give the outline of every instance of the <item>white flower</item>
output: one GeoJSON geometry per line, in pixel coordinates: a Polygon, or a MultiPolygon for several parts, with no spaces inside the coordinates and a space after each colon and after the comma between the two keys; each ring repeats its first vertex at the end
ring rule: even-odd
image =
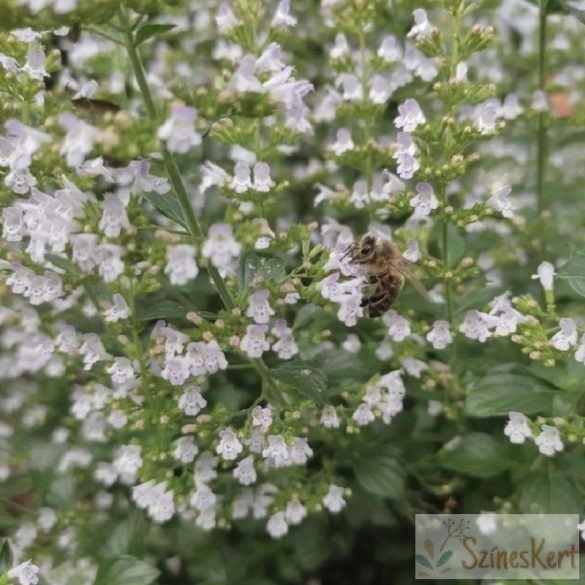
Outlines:
{"type": "Polygon", "coordinates": [[[225,276],[230,275],[234,273],[234,265],[235,259],[239,256],[241,248],[240,244],[234,238],[231,224],[219,223],[211,226],[208,233],[208,237],[203,246],[202,251],[203,257],[210,259],[211,263],[225,276]]]}
{"type": "Polygon", "coordinates": [[[574,359],[578,362],[584,364],[585,364],[585,334],[583,334],[580,339],[579,341],[579,345],[574,355],[574,359]]]}
{"type": "Polygon", "coordinates": [[[322,500],[323,504],[330,512],[334,513],[338,513],[344,508],[346,503],[343,497],[343,488],[338,486],[332,483],[329,487],[328,492],[322,500]]]}
{"type": "Polygon", "coordinates": [[[415,21],[415,25],[411,29],[407,35],[407,37],[414,37],[420,35],[426,37],[430,35],[434,28],[429,23],[426,11],[424,9],[418,8],[413,11],[413,16],[415,21]]]}
{"type": "Polygon", "coordinates": [[[403,357],[400,361],[403,368],[407,374],[416,378],[420,378],[422,373],[428,369],[428,365],[423,361],[415,358],[409,357],[403,357]]]}
{"type": "Polygon", "coordinates": [[[561,318],[559,324],[561,330],[553,336],[551,340],[552,345],[557,349],[561,351],[566,351],[577,344],[578,335],[577,326],[574,320],[570,318],[561,318]]]}
{"type": "Polygon", "coordinates": [[[404,258],[409,261],[413,263],[417,262],[422,256],[419,243],[417,239],[412,239],[407,242],[407,249],[403,253],[404,258]]]}
{"type": "Polygon", "coordinates": [[[289,465],[290,456],[288,447],[284,438],[282,435],[269,435],[267,439],[268,446],[262,450],[262,456],[266,459],[269,466],[277,468],[289,465]]]}
{"type": "Polygon", "coordinates": [[[135,379],[135,372],[131,362],[127,357],[116,357],[111,366],[105,370],[110,374],[112,381],[115,385],[124,385],[135,379]]]}
{"type": "Polygon", "coordinates": [[[342,155],[345,152],[354,149],[354,143],[352,139],[351,132],[348,128],[338,128],[336,135],[336,140],[332,145],[331,143],[330,149],[338,156],[342,155]]]}
{"type": "Polygon", "coordinates": [[[352,419],[360,426],[366,426],[372,422],[376,418],[370,407],[370,405],[364,402],[359,405],[357,409],[353,412],[352,419]]]}
{"type": "Polygon", "coordinates": [[[541,454],[548,456],[553,456],[555,452],[559,452],[563,450],[564,446],[561,440],[559,431],[554,427],[544,424],[541,428],[541,434],[535,439],[535,443],[538,447],[541,454]]]}
{"type": "Polygon", "coordinates": [[[276,322],[271,332],[278,337],[278,341],[272,345],[272,350],[276,352],[279,358],[287,360],[292,358],[297,354],[299,350],[292,333],[292,329],[288,328],[284,320],[279,319],[276,322]]]}
{"type": "Polygon", "coordinates": [[[200,134],[196,131],[194,126],[197,115],[197,109],[185,106],[181,106],[173,109],[171,115],[158,130],[158,137],[165,142],[168,149],[171,153],[186,154],[191,148],[201,144],[202,138],[200,134]]]}
{"type": "Polygon", "coordinates": [[[287,522],[291,525],[296,525],[300,524],[307,515],[307,510],[305,506],[301,503],[297,497],[293,497],[293,499],[288,502],[285,511],[285,517],[287,522]]]}
{"type": "Polygon", "coordinates": [[[178,402],[178,407],[186,414],[190,416],[196,416],[200,411],[200,410],[206,406],[207,402],[201,393],[201,389],[196,386],[188,386],[183,392],[178,402]]]}
{"type": "Polygon", "coordinates": [[[544,91],[538,90],[533,93],[532,104],[531,105],[532,109],[538,112],[542,112],[547,111],[549,107],[547,94],[544,91]]]}
{"type": "Polygon", "coordinates": [[[128,218],[124,204],[118,196],[110,193],[106,193],[102,206],[103,212],[99,224],[99,228],[107,238],[117,238],[120,234],[122,229],[128,228],[130,224],[128,218]]]}
{"type": "Polygon", "coordinates": [[[417,183],[416,188],[417,193],[410,201],[410,206],[416,209],[419,216],[427,216],[434,210],[438,208],[439,204],[437,197],[436,197],[432,186],[428,183],[417,183]]]}
{"type": "Polygon", "coordinates": [[[329,53],[331,59],[334,60],[344,58],[350,54],[350,47],[345,34],[341,33],[336,33],[334,44],[329,53]]]}
{"type": "Polygon", "coordinates": [[[270,350],[270,345],[266,338],[266,333],[268,329],[266,325],[249,325],[246,329],[246,333],[243,337],[240,344],[240,349],[246,353],[250,358],[260,358],[264,352],[270,350]]]}
{"type": "Polygon", "coordinates": [[[63,112],[58,117],[59,124],[64,127],[67,132],[60,149],[60,153],[65,156],[68,166],[75,168],[81,165],[84,161],[86,156],[90,153],[93,148],[94,142],[98,140],[99,134],[98,129],[85,122],[78,119],[70,112],[63,112]]]}
{"type": "Polygon", "coordinates": [[[193,436],[185,436],[175,440],[175,449],[173,453],[174,457],[183,463],[192,463],[199,450],[193,436]]]}
{"type": "Polygon", "coordinates": [[[175,356],[173,357],[165,356],[164,366],[160,374],[162,378],[168,381],[175,386],[180,386],[189,378],[190,374],[189,364],[186,358],[182,356],[175,356]]]}
{"type": "Polygon", "coordinates": [[[130,315],[130,309],[127,303],[121,294],[115,293],[113,296],[113,305],[108,309],[104,313],[104,318],[106,322],[116,322],[122,319],[127,319],[130,315]]]}
{"type": "Polygon", "coordinates": [[[360,351],[361,347],[361,342],[359,338],[356,334],[349,334],[345,340],[342,344],[342,348],[349,353],[353,353],[356,354],[360,351]]]}
{"type": "Polygon", "coordinates": [[[501,213],[504,218],[512,218],[514,215],[514,209],[509,199],[509,196],[511,192],[511,187],[506,185],[493,191],[491,197],[487,200],[487,204],[501,213]]]}
{"type": "Polygon", "coordinates": [[[35,80],[42,81],[44,77],[50,77],[45,68],[46,57],[43,51],[36,47],[33,47],[29,49],[26,62],[22,69],[22,71],[27,73],[30,78],[35,80]]]}
{"type": "Polygon", "coordinates": [[[124,271],[124,264],[121,259],[126,252],[126,249],[121,246],[113,244],[99,244],[96,248],[96,262],[98,267],[98,271],[100,275],[106,283],[114,282],[124,271]]]}
{"type": "Polygon", "coordinates": [[[420,161],[416,158],[417,148],[409,133],[404,132],[399,132],[397,136],[397,143],[398,147],[394,153],[393,156],[397,163],[397,173],[400,178],[405,179],[411,179],[420,167],[420,161]]]}
{"type": "Polygon", "coordinates": [[[532,434],[526,417],[521,412],[508,412],[509,416],[509,420],[504,430],[504,434],[509,437],[511,442],[515,444],[520,444],[524,443],[526,439],[532,436],[532,434]]]}
{"type": "Polygon", "coordinates": [[[193,246],[186,244],[168,245],[166,255],[167,263],[163,272],[169,277],[171,284],[178,285],[183,285],[196,278],[199,273],[199,269],[196,262],[195,257],[196,250],[193,246]]]}
{"type": "Polygon", "coordinates": [[[395,310],[390,310],[383,316],[382,321],[387,326],[389,337],[398,342],[405,340],[411,333],[411,329],[408,320],[401,316],[395,310]]]}
{"type": "Polygon", "coordinates": [[[353,190],[350,199],[351,203],[358,209],[364,208],[370,201],[367,183],[365,180],[359,180],[354,183],[353,190]]]}
{"type": "Polygon", "coordinates": [[[219,32],[222,34],[229,33],[238,23],[238,22],[230,6],[226,4],[221,4],[216,14],[215,18],[218,28],[219,32]]]}
{"type": "Polygon", "coordinates": [[[259,405],[252,410],[252,426],[259,428],[263,433],[269,428],[273,421],[272,412],[271,406],[263,407],[259,405]]]}
{"type": "Polygon", "coordinates": [[[272,26],[276,28],[283,28],[294,27],[297,23],[297,19],[290,15],[290,11],[289,0],[281,0],[278,5],[275,15],[272,22],[272,26]]]}
{"type": "Polygon", "coordinates": [[[523,113],[523,109],[519,102],[518,96],[513,93],[506,96],[503,103],[499,113],[500,116],[507,120],[511,120],[515,119],[523,113]]]}
{"type": "Polygon", "coordinates": [[[233,473],[234,476],[241,485],[247,486],[252,484],[256,482],[257,478],[257,473],[254,467],[254,459],[253,455],[250,455],[240,461],[234,470],[233,473]]]}
{"type": "Polygon", "coordinates": [[[248,307],[246,313],[247,316],[253,319],[256,324],[265,324],[269,322],[271,316],[275,314],[275,312],[270,306],[268,299],[270,294],[268,289],[260,289],[251,295],[248,300],[248,307]]]}
{"type": "Polygon", "coordinates": [[[19,584],[20,585],[36,585],[39,580],[38,574],[40,570],[39,567],[33,564],[31,560],[28,560],[9,570],[7,574],[10,579],[17,579],[19,584]]]}
{"type": "Polygon", "coordinates": [[[269,192],[271,188],[275,185],[274,181],[270,178],[270,168],[268,164],[264,162],[257,162],[254,166],[254,181],[253,186],[254,190],[261,192],[269,192]]]}
{"type": "Polygon", "coordinates": [[[288,525],[286,521],[285,513],[281,511],[272,515],[269,519],[266,526],[267,531],[272,538],[277,539],[282,537],[288,533],[288,525]]]}
{"type": "Polygon", "coordinates": [[[399,116],[395,118],[394,123],[395,127],[401,129],[405,132],[409,133],[414,131],[421,124],[425,123],[426,119],[417,101],[410,98],[398,106],[399,116]]]}
{"type": "Polygon", "coordinates": [[[200,193],[205,193],[210,187],[220,185],[226,181],[230,176],[219,166],[207,160],[201,167],[202,182],[199,187],[200,193]]]}
{"type": "Polygon", "coordinates": [[[112,464],[114,469],[120,477],[120,479],[126,483],[130,484],[134,482],[138,470],[142,467],[143,463],[141,455],[141,447],[136,445],[121,445],[116,451],[114,459],[112,464]]]}
{"type": "Polygon", "coordinates": [[[427,333],[426,338],[431,344],[433,348],[438,350],[446,348],[453,340],[448,321],[438,320],[433,323],[433,328],[427,333]]]}
{"type": "Polygon", "coordinates": [[[313,451],[308,444],[307,439],[293,436],[292,443],[289,448],[289,455],[290,463],[296,465],[304,465],[313,454],[313,451]]]}
{"type": "Polygon", "coordinates": [[[476,310],[466,311],[463,323],[459,327],[459,331],[470,339],[477,340],[482,343],[492,336],[491,328],[495,318],[489,315],[476,310]]]}
{"type": "Polygon", "coordinates": [[[383,39],[379,48],[377,52],[377,55],[386,61],[390,63],[397,62],[401,59],[402,55],[402,50],[400,44],[397,39],[394,35],[386,35],[383,39]]]}
{"type": "Polygon", "coordinates": [[[234,175],[231,182],[231,187],[235,192],[240,194],[245,192],[252,187],[251,175],[251,171],[249,165],[242,161],[240,161],[235,164],[234,175]]]}
{"type": "Polygon", "coordinates": [[[540,280],[541,285],[545,291],[552,291],[554,287],[554,282],[555,270],[554,265],[547,261],[543,261],[538,267],[536,273],[532,275],[531,279],[536,279],[540,280]]]}
{"type": "Polygon", "coordinates": [[[483,135],[493,134],[496,130],[496,123],[497,123],[500,110],[500,105],[498,99],[491,99],[475,107],[472,116],[473,126],[483,135]]]}
{"type": "Polygon", "coordinates": [[[427,411],[428,414],[432,417],[436,417],[440,415],[443,411],[443,405],[440,401],[430,400],[428,404],[427,411]]]}
{"type": "Polygon", "coordinates": [[[230,429],[225,429],[219,432],[220,441],[215,451],[225,460],[235,460],[241,452],[243,448],[234,431],[230,429]]]}
{"type": "Polygon", "coordinates": [[[320,424],[327,428],[338,428],[340,424],[339,418],[336,411],[335,407],[332,405],[326,405],[323,409],[320,420],[320,424]]]}

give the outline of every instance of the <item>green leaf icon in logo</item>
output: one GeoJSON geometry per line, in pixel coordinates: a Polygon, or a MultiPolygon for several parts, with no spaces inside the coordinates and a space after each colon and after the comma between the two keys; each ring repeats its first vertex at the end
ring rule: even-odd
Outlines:
{"type": "Polygon", "coordinates": [[[415,558],[416,558],[417,563],[418,562],[422,565],[430,570],[433,570],[433,566],[427,559],[424,555],[417,554],[415,558]]]}
{"type": "Polygon", "coordinates": [[[437,567],[441,567],[443,565],[448,562],[448,560],[452,557],[453,553],[453,551],[452,550],[448,550],[442,555],[441,556],[437,562],[437,567]]]}

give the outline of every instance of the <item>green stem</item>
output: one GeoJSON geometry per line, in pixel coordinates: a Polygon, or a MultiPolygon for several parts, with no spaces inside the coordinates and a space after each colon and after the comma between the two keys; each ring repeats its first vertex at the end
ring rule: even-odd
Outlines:
{"type": "Polygon", "coordinates": [[[27,99],[25,99],[22,104],[22,123],[27,126],[30,126],[30,105],[27,99]]]}
{"type": "MultiPolygon", "coordinates": [[[[545,188],[545,177],[546,159],[547,141],[546,112],[540,112],[538,120],[537,139],[537,190],[538,218],[542,229],[543,226],[543,215],[547,210],[547,204],[545,188]]],[[[540,91],[545,91],[546,83],[546,49],[547,27],[547,10],[548,0],[540,0],[539,27],[539,82],[538,86],[540,91]]]]}
{"type": "MultiPolygon", "coordinates": [[[[362,28],[359,33],[360,61],[361,75],[362,97],[363,106],[367,108],[369,105],[368,78],[366,47],[366,38],[364,30],[362,28]]],[[[364,167],[364,172],[369,192],[371,190],[373,181],[373,172],[371,155],[369,151],[368,144],[370,137],[370,116],[367,116],[364,121],[364,146],[367,152],[364,167]]]]}
{"type": "MultiPolygon", "coordinates": [[[[178,198],[191,238],[196,246],[200,245],[204,237],[203,231],[193,210],[190,199],[183,182],[179,168],[173,156],[164,146],[162,150],[164,164],[172,186],[178,198]]],[[[145,73],[140,55],[135,45],[133,36],[127,15],[122,11],[122,17],[126,25],[126,49],[149,116],[152,120],[158,120],[158,113],[145,73]]],[[[218,270],[214,266],[208,265],[208,271],[217,288],[223,303],[228,310],[233,309],[236,305],[225,283],[218,270]]]]}
{"type": "MultiPolygon", "coordinates": [[[[196,246],[200,245],[204,237],[204,233],[194,211],[183,181],[179,168],[173,155],[163,146],[161,150],[163,155],[163,161],[172,186],[178,198],[187,226],[191,239],[196,246]]],[[[141,57],[135,45],[132,27],[127,13],[123,7],[121,11],[121,16],[125,29],[125,45],[137,83],[141,92],[148,115],[154,121],[158,120],[158,112],[146,76],[141,57]]],[[[209,264],[207,269],[217,289],[223,304],[228,311],[235,308],[236,304],[220,273],[213,265],[209,264]]],[[[252,365],[265,383],[278,397],[281,393],[275,382],[270,375],[270,371],[261,358],[251,360],[252,365]]]]}
{"type": "MultiPolygon", "coordinates": [[[[449,239],[448,235],[449,229],[449,220],[447,215],[444,215],[442,226],[442,257],[444,280],[443,278],[445,292],[447,320],[452,326],[452,315],[453,317],[452,302],[451,279],[447,273],[450,272],[450,262],[449,239]]],[[[443,207],[443,211],[447,206],[447,201],[446,186],[442,185],[439,192],[443,207]]]]}
{"type": "Polygon", "coordinates": [[[134,348],[139,365],[143,385],[147,382],[148,372],[144,356],[144,349],[138,331],[138,323],[136,317],[136,291],[133,282],[129,297],[131,314],[132,338],[133,338],[134,348]]]}

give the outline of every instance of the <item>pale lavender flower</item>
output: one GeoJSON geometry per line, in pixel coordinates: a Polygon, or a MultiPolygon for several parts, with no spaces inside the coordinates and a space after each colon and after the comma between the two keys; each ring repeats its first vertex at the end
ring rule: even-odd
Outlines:
{"type": "Polygon", "coordinates": [[[426,119],[417,101],[410,98],[398,106],[399,115],[394,119],[394,125],[405,132],[409,133],[414,131],[420,125],[425,123],[426,119]]]}

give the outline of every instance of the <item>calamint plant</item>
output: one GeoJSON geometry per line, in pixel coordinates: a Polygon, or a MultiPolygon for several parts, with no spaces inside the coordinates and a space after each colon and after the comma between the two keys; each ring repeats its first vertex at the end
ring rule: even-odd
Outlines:
{"type": "Polygon", "coordinates": [[[585,119],[583,44],[585,9],[568,0],[412,0],[232,1],[168,0],[3,0],[0,28],[0,378],[0,492],[1,522],[0,585],[96,585],[159,584],[412,583],[414,522],[416,512],[481,513],[485,527],[493,513],[572,513],[584,518],[585,370],[585,273],[582,144],[585,119]]]}

